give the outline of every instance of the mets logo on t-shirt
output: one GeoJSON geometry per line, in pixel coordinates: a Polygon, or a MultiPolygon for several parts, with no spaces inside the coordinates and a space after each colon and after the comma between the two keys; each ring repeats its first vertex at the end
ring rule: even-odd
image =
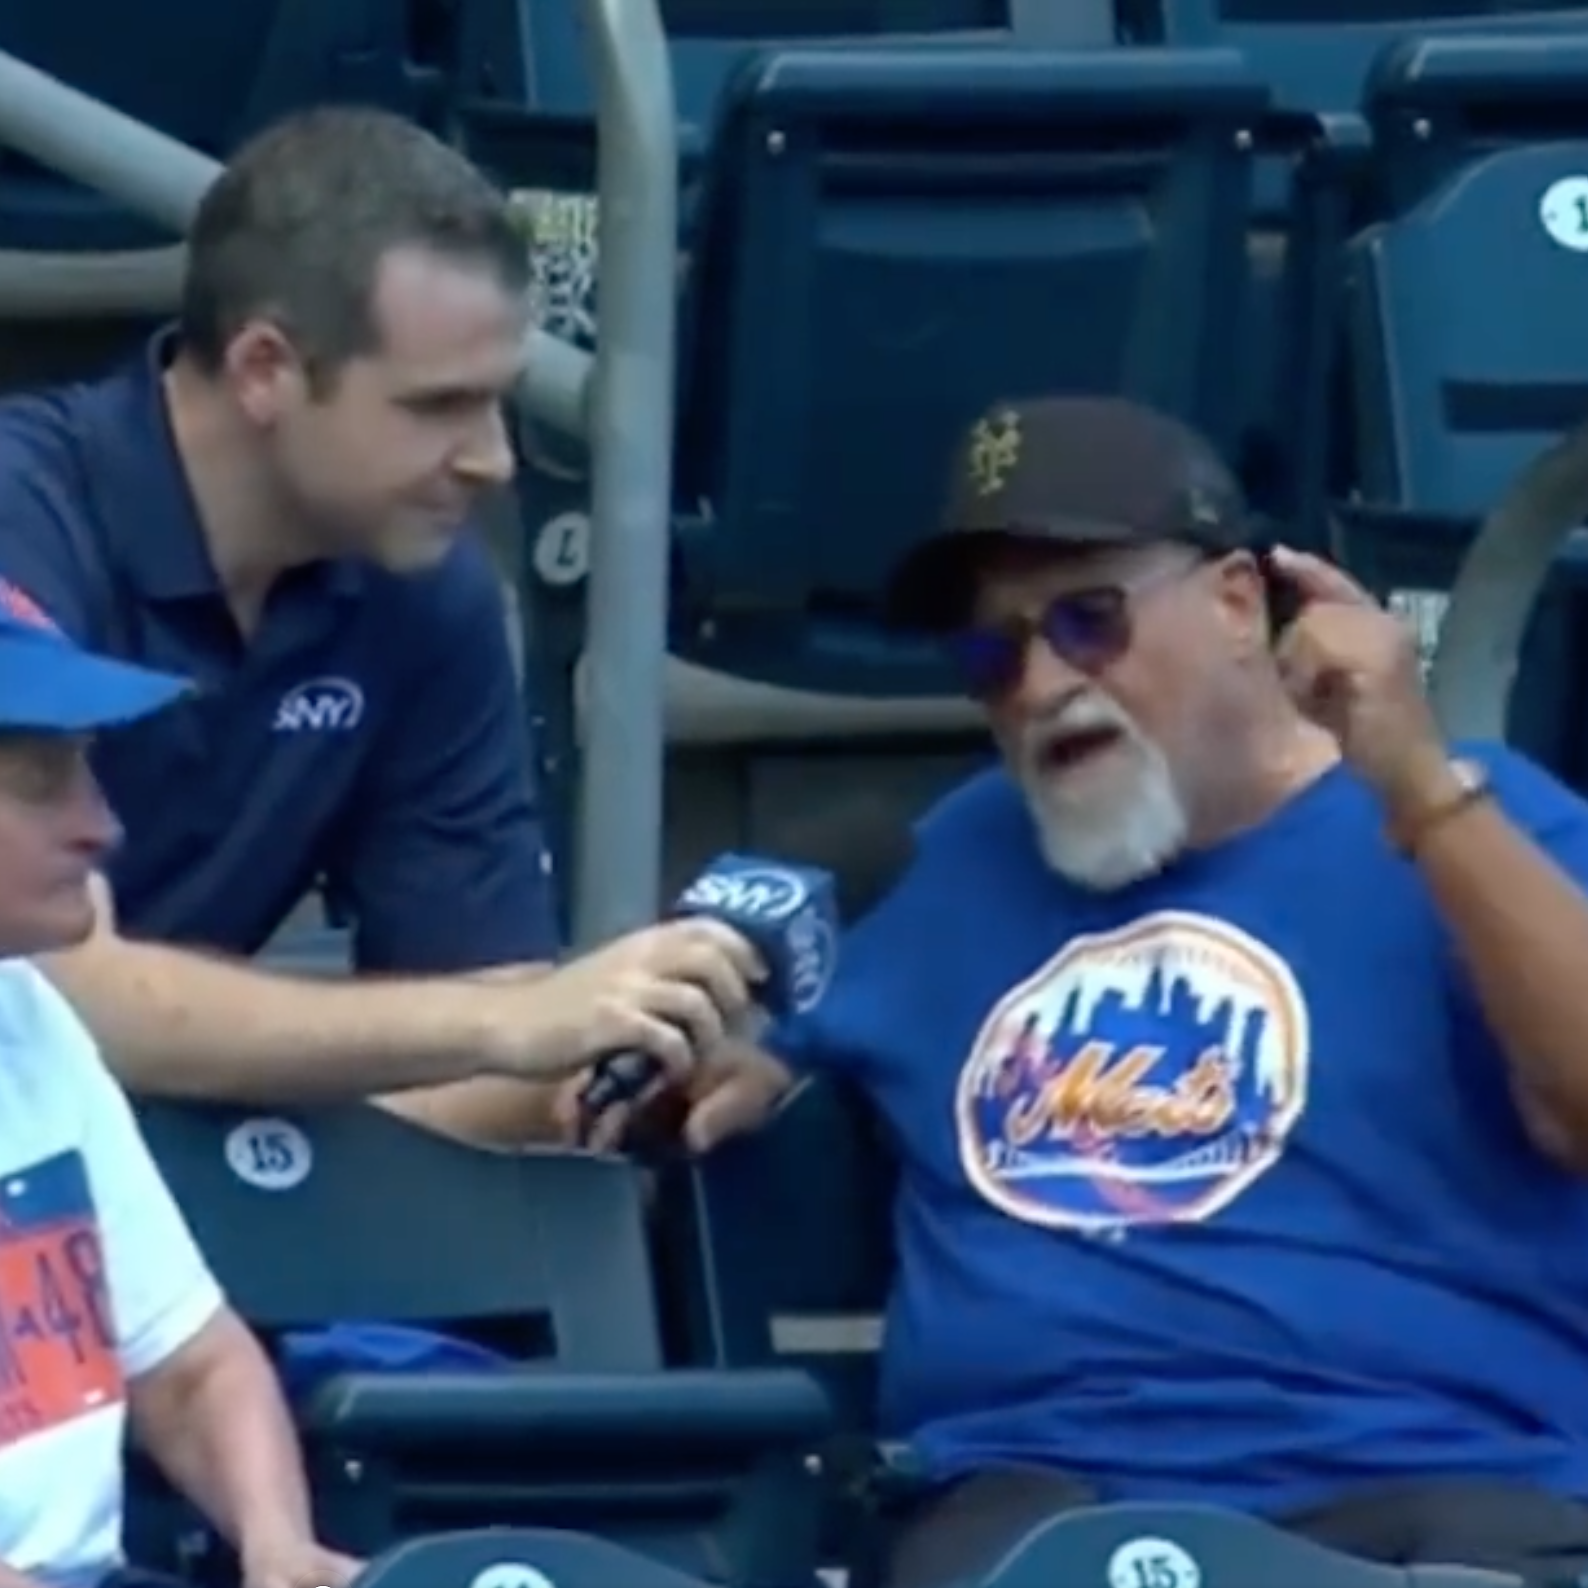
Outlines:
{"type": "Polygon", "coordinates": [[[1205,1220],[1230,1203],[1279,1160],[1306,1103],[1310,1041],[1307,1007],[1289,967],[1266,946],[1230,924],[1199,914],[1161,911],[1113,931],[1078,937],[998,1003],[982,1026],[960,1076],[955,1103],[961,1165],[985,1200],[1014,1218],[1055,1229],[1093,1230],[1205,1220]]]}

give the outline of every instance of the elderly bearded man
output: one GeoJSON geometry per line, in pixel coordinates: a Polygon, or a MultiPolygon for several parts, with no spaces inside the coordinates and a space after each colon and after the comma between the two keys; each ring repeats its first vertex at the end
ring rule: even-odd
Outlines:
{"type": "Polygon", "coordinates": [[[942,637],[987,713],[1006,765],[957,789],[922,821],[913,868],[849,941],[835,987],[819,1010],[697,1074],[685,1131],[697,1149],[759,1122],[798,1075],[829,1074],[856,1083],[885,1117],[900,1157],[897,1274],[883,1350],[883,1423],[918,1449],[931,1481],[892,1542],[892,1588],[926,1588],[984,1570],[1039,1517],[1100,1499],[1197,1500],[1259,1513],[1334,1547],[1387,1563],[1458,1563],[1566,1583],[1588,1562],[1588,807],[1531,763],[1499,746],[1453,755],[1436,731],[1409,634],[1344,574],[1311,556],[1255,549],[1237,486],[1204,441],[1166,417],[1120,401],[1060,399],[1005,406],[977,424],[964,448],[945,532],[910,555],[893,588],[900,618],[942,637]],[[1276,596],[1296,615],[1275,638],[1276,596]]]}

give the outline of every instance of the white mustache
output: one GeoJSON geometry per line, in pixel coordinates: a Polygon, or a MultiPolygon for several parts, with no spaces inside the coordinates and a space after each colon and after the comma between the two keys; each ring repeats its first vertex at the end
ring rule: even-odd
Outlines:
{"type": "Polygon", "coordinates": [[[1113,702],[1097,696],[1075,698],[1059,709],[1025,725],[1022,731],[1020,749],[1022,758],[1030,762],[1036,762],[1056,744],[1081,733],[1112,728],[1133,739],[1139,737],[1134,721],[1113,702]]]}

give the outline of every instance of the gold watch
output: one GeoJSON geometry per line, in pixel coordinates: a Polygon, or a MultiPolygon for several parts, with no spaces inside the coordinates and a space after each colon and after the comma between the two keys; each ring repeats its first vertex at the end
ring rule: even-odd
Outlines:
{"type": "Polygon", "coordinates": [[[1440,792],[1418,805],[1398,813],[1386,829],[1390,842],[1403,855],[1412,858],[1431,833],[1472,806],[1490,797],[1492,789],[1488,767],[1481,761],[1456,757],[1447,763],[1451,779],[1440,792]]]}

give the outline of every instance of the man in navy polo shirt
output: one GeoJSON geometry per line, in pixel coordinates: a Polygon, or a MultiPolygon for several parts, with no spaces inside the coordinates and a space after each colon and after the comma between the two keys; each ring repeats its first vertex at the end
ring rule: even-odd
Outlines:
{"type": "MultiPolygon", "coordinates": [[[[966,438],[945,531],[914,550],[893,589],[900,618],[941,637],[987,715],[1007,764],[958,788],[920,823],[913,866],[851,938],[825,1001],[771,1035],[768,1054],[732,1053],[700,1074],[686,1133],[697,1148],[755,1121],[803,1073],[852,1082],[885,1119],[898,1156],[897,1263],[882,1352],[881,1417],[919,1456],[926,1488],[891,1542],[889,1588],[974,1582],[1046,1515],[1105,1501],[1194,1501],[1254,1512],[1329,1546],[1390,1564],[1452,1564],[1517,1573],[1531,1585],[1581,1583],[1588,1552],[1588,804],[1505,746],[1447,747],[1424,695],[1413,636],[1341,572],[1314,558],[1253,545],[1239,489],[1208,446],[1171,419],[1117,400],[1056,399],[1000,406],[966,438]]],[[[1195,1564],[1165,1545],[1123,1577],[1194,1582],[1195,1564]]]]}
{"type": "Polygon", "coordinates": [[[547,862],[497,581],[484,551],[462,528],[481,493],[508,480],[513,464],[501,406],[520,375],[529,266],[501,195],[464,160],[408,123],[371,112],[322,109],[281,124],[241,152],[204,200],[192,230],[181,322],[111,378],[0,404],[0,573],[11,601],[36,609],[81,643],[196,680],[198,692],[166,714],[103,739],[95,763],[124,831],[96,938],[48,965],[133,1090],[264,1103],[379,1094],[416,1119],[471,1138],[518,1142],[551,1128],[539,1077],[569,1053],[639,1045],[683,1063],[689,1034],[709,1037],[742,997],[754,957],[729,934],[672,925],[636,935],[540,980],[558,950],[547,862]],[[359,977],[342,985],[268,974],[245,965],[320,878],[350,910],[359,977]]]}

